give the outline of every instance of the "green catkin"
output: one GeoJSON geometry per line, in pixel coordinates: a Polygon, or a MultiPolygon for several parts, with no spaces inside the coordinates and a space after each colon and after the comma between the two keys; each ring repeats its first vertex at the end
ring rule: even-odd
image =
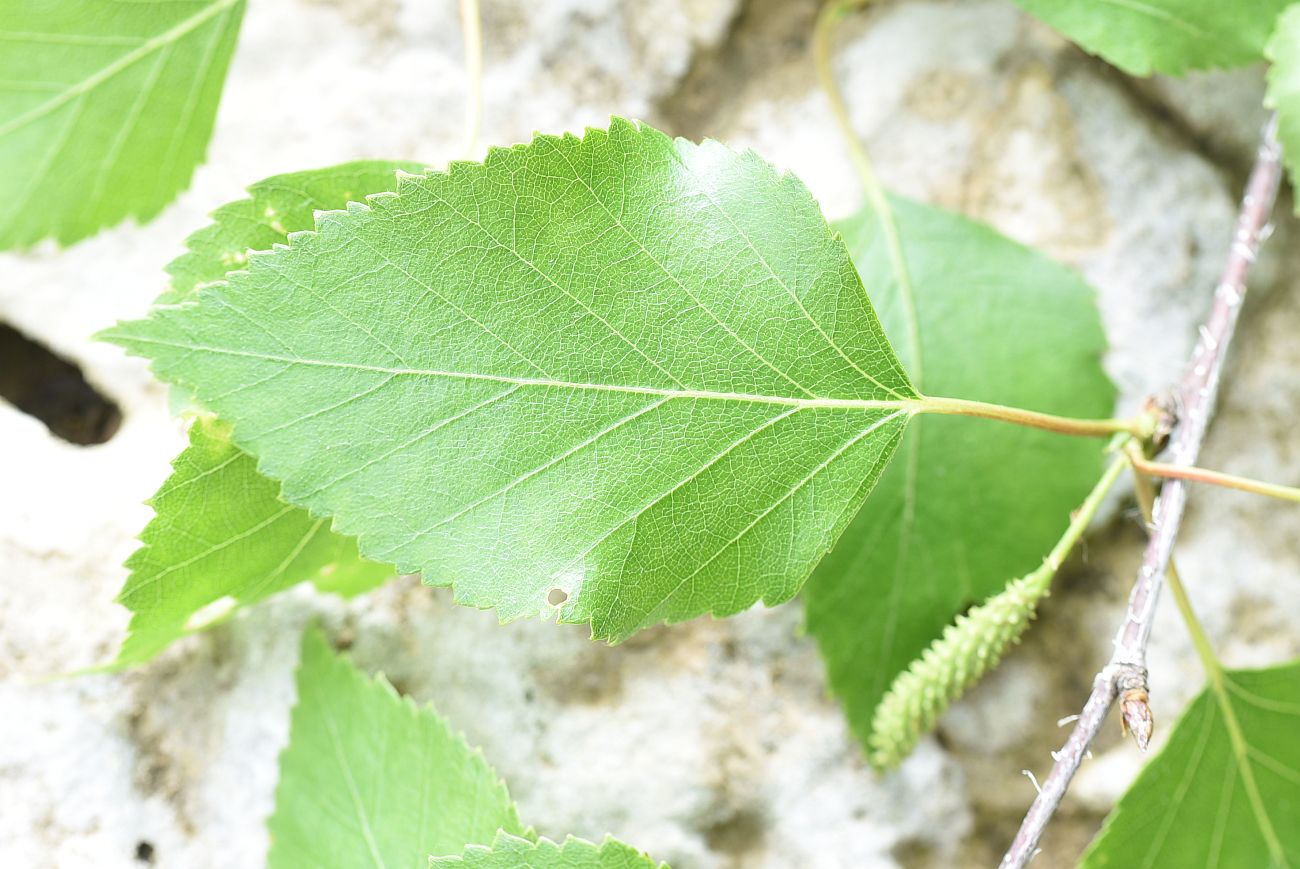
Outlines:
{"type": "MultiPolygon", "coordinates": [[[[868,742],[869,761],[880,770],[897,766],[949,706],[1000,660],[1010,646],[1017,642],[1033,618],[1039,602],[1048,594],[1052,579],[1098,511],[1106,495],[1127,465],[1127,459],[1118,453],[1077,511],[1073,512],[1069,527],[1038,569],[1009,583],[1003,591],[961,616],[903,672],[899,674],[876,709],[868,742]]],[[[1109,451],[1117,454],[1129,439],[1127,434],[1115,437],[1109,451]]]]}
{"type": "Polygon", "coordinates": [[[876,710],[869,739],[869,759],[876,768],[885,769],[897,766],[924,734],[931,730],[939,716],[975,682],[997,663],[1010,646],[1017,642],[1034,616],[1037,605],[1047,594],[1056,571],[1049,562],[1037,570],[1011,582],[1003,591],[961,616],[903,672],[897,676],[876,710]]]}

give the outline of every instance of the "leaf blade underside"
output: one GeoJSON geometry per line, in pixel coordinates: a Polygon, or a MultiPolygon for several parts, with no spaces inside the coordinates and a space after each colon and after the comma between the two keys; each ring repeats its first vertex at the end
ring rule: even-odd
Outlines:
{"type": "Polygon", "coordinates": [[[480,751],[471,747],[431,708],[401,697],[382,676],[372,680],[332,653],[318,629],[305,632],[297,677],[298,699],[291,715],[289,742],[281,756],[274,812],[268,822],[272,843],[267,862],[269,869],[296,867],[426,866],[429,855],[458,853],[468,844],[491,844],[500,829],[517,836],[526,834],[507,791],[480,751]]]}
{"type": "Polygon", "coordinates": [[[1183,713],[1161,751],[1149,762],[1109,816],[1080,863],[1085,868],[1141,866],[1150,869],[1198,866],[1300,866],[1300,741],[1294,737],[1300,728],[1300,662],[1265,669],[1223,672],[1225,694],[1222,699],[1208,685],[1183,713]],[[1241,752],[1234,744],[1233,730],[1240,735],[1241,752]]]}
{"type": "Polygon", "coordinates": [[[1236,0],[1226,3],[1221,0],[1016,0],[1017,4],[1087,50],[1132,75],[1145,76],[1154,72],[1178,76],[1190,70],[1231,68],[1259,61],[1277,15],[1292,0],[1236,0]]]}
{"type": "Polygon", "coordinates": [[[66,245],[131,216],[143,222],[152,218],[189,183],[195,167],[203,160],[244,10],[244,0],[207,0],[90,4],[61,0],[36,4],[7,0],[0,1],[0,202],[0,249],[25,248],[49,236],[66,245]]]}
{"type": "Polygon", "coordinates": [[[618,640],[647,625],[785,601],[794,593],[862,501],[894,450],[917,396],[879,326],[850,260],[803,186],[748,153],[672,140],[650,128],[616,120],[609,130],[535,141],[441,173],[402,178],[398,192],[319,217],[317,231],[291,236],[291,247],[251,258],[249,270],[183,304],[107,333],[235,425],[235,438],[284,489],[283,495],[358,537],[362,553],[455,589],[457,600],[513,618],[551,611],[547,595],[562,590],[561,620],[591,623],[594,636],[618,640]]]}
{"type": "MultiPolygon", "coordinates": [[[[808,630],[819,643],[833,693],[839,697],[855,734],[870,749],[874,711],[893,681],[967,607],[1001,591],[1009,580],[1035,567],[1069,524],[1069,516],[1102,472],[1102,452],[1094,441],[977,420],[926,416],[911,423],[895,460],[830,554],[819,565],[804,594],[808,630]]],[[[878,220],[869,208],[838,224],[889,335],[895,336],[919,388],[931,394],[954,395],[1079,417],[1108,416],[1116,393],[1099,364],[1105,341],[1090,289],[1075,273],[975,222],[904,198],[890,197],[912,289],[907,293],[894,270],[878,220]]]]}

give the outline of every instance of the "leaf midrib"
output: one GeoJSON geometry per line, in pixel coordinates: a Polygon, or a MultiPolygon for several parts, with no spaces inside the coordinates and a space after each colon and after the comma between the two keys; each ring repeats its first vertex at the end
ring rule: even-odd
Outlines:
{"type": "Polygon", "coordinates": [[[379,869],[386,869],[386,863],[383,857],[370,822],[370,814],[360,793],[338,727],[328,703],[322,702],[318,706],[323,711],[322,718],[326,726],[335,758],[346,781],[349,798],[356,815],[369,854],[375,867],[379,869]]]}
{"type": "MultiPolygon", "coordinates": [[[[394,376],[413,376],[485,381],[521,386],[625,393],[664,397],[770,404],[801,408],[856,410],[908,410],[915,413],[923,410],[926,404],[923,398],[886,399],[844,399],[824,397],[802,398],[786,396],[690,389],[678,389],[618,384],[606,384],[443,370],[395,367],[271,354],[171,341],[125,334],[124,339],[131,344],[150,345],[296,365],[363,371],[394,376]]],[[[114,337],[110,330],[106,337],[114,337]]]]}
{"type": "Polygon", "coordinates": [[[1230,748],[1261,835],[1275,864],[1284,868],[1290,865],[1258,787],[1250,761],[1250,745],[1236,715],[1230,696],[1230,687],[1235,684],[1228,673],[1220,668],[1209,673],[1209,681],[1215,701],[1223,716],[1225,729],[1229,737],[1230,748]]]}

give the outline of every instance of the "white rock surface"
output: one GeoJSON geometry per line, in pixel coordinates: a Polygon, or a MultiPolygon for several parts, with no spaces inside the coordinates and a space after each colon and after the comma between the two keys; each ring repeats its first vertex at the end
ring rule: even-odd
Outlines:
{"type": "MultiPolygon", "coordinates": [[[[402,690],[432,701],[487,752],[520,801],[522,816],[549,836],[618,834],[682,869],[984,865],[993,862],[1033,793],[1021,770],[1046,771],[1059,717],[1075,711],[1109,646],[1141,545],[1139,529],[1125,518],[1090,541],[1088,561],[1065,577],[1031,637],[1002,670],[971,694],[898,772],[878,778],[865,767],[826,688],[813,643],[800,635],[798,605],[652,631],[617,649],[589,644],[580,630],[533,622],[499,627],[492,615],[451,606],[446,595],[405,579],[350,605],[297,589],[127,675],[53,679],[109,657],[127,621],[113,601],[152,494],[184,438],[143,364],[87,337],[119,318],[139,316],[164,284],[162,268],[209,211],[263,176],[361,157],[417,158],[436,165],[463,154],[463,73],[456,3],[407,0],[253,0],[248,13],[209,157],[190,190],[149,227],[120,227],[67,250],[0,256],[0,315],[74,359],[125,409],[124,429],[103,447],[71,447],[10,407],[0,413],[0,866],[135,867],[141,842],[162,867],[250,867],[261,863],[301,626],[318,617],[364,668],[384,670],[402,690]]],[[[1260,87],[1250,73],[1135,88],[999,0],[895,1],[843,29],[837,63],[856,124],[892,188],[975,216],[1082,269],[1097,287],[1113,350],[1107,362],[1129,407],[1177,376],[1228,241],[1245,132],[1217,133],[1211,148],[1196,145],[1225,119],[1249,119],[1260,87]]],[[[859,194],[806,51],[815,5],[774,0],[597,0],[485,0],[485,143],[511,144],[537,130],[576,130],[618,113],[757,150],[803,177],[833,218],[855,209],[859,194]]],[[[1199,491],[1179,549],[1183,570],[1212,633],[1233,665],[1257,665],[1300,655],[1290,615],[1300,609],[1300,514],[1241,496],[1199,491]]],[[[1300,308],[1278,241],[1245,321],[1206,463],[1294,484],[1300,481],[1297,426],[1300,308]]],[[[1138,764],[1109,732],[1035,866],[1069,865],[1138,764]]],[[[1165,728],[1199,684],[1199,668],[1170,606],[1156,625],[1152,659],[1157,718],[1165,728]]]]}

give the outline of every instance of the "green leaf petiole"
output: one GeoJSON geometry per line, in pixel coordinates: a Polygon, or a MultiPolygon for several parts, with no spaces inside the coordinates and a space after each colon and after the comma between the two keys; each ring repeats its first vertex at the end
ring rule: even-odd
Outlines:
{"type": "Polygon", "coordinates": [[[1170,479],[1180,479],[1230,488],[1284,500],[1300,503],[1300,488],[1270,483],[1194,466],[1182,466],[1150,460],[1139,456],[1132,456],[1132,461],[1136,470],[1149,476],[1170,479]]]}
{"type": "Polygon", "coordinates": [[[1141,440],[1149,439],[1154,428],[1154,418],[1148,415],[1129,418],[1093,419],[1078,419],[996,404],[964,399],[923,396],[915,402],[917,412],[975,417],[996,420],[1072,436],[1108,437],[1118,434],[1129,434],[1141,440]]]}

